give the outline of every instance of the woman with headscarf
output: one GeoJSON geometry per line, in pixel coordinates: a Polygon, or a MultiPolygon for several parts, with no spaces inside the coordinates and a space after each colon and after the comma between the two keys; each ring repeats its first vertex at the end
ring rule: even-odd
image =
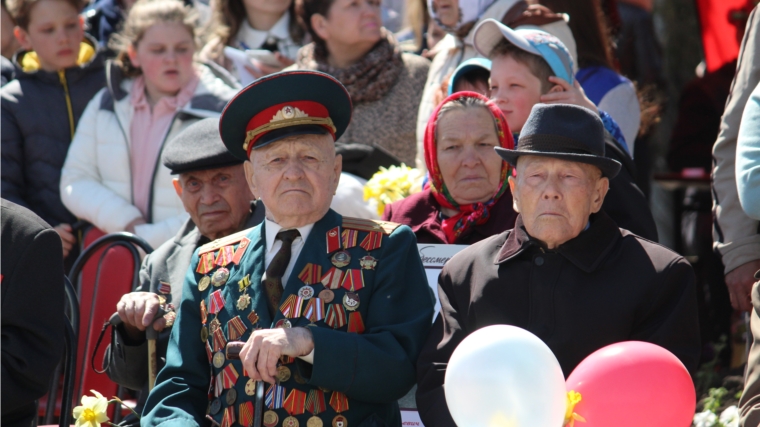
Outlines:
{"type": "Polygon", "coordinates": [[[572,56],[576,56],[574,39],[566,21],[567,15],[556,14],[544,6],[538,5],[527,6],[526,0],[427,0],[431,19],[448,33],[435,47],[429,55],[433,58],[417,114],[417,126],[416,130],[417,148],[416,166],[424,171],[425,161],[423,154],[423,142],[428,119],[437,104],[435,99],[440,99],[439,94],[448,92],[445,83],[461,63],[478,55],[473,45],[474,29],[482,20],[493,18],[512,28],[526,26],[544,30],[557,37],[565,44],[572,56]]]}
{"type": "Polygon", "coordinates": [[[493,148],[498,147],[513,149],[514,139],[503,114],[497,106],[480,94],[473,92],[457,92],[447,98],[438,106],[428,122],[425,135],[425,159],[430,176],[429,187],[421,192],[387,206],[383,216],[384,220],[410,225],[420,243],[461,244],[472,244],[491,236],[513,228],[517,215],[512,206],[512,197],[507,184],[507,177],[511,170],[510,166],[499,157],[493,148]]]}

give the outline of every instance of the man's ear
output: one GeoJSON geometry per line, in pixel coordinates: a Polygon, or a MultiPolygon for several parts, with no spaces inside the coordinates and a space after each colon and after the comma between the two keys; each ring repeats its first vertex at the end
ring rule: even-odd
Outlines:
{"type": "Polygon", "coordinates": [[[256,190],[256,186],[255,181],[253,178],[254,167],[253,166],[252,161],[248,160],[243,163],[245,178],[247,183],[252,194],[260,196],[256,190]]]}
{"type": "Polygon", "coordinates": [[[606,177],[602,177],[597,180],[592,198],[592,206],[591,213],[597,213],[601,209],[604,199],[609,189],[609,179],[606,177]]]}
{"type": "Polygon", "coordinates": [[[14,27],[14,35],[21,45],[25,50],[33,50],[33,47],[28,35],[27,31],[18,26],[14,27]]]}
{"type": "Polygon", "coordinates": [[[515,191],[516,187],[516,178],[512,176],[508,176],[508,183],[513,199],[513,208],[518,214],[520,211],[518,205],[518,197],[515,191]]]}
{"type": "Polygon", "coordinates": [[[328,37],[329,32],[326,17],[318,13],[311,16],[310,20],[311,22],[311,26],[313,30],[321,39],[326,40],[328,37]]]}
{"type": "Polygon", "coordinates": [[[173,178],[172,182],[176,193],[180,198],[182,197],[183,189],[180,182],[178,178],[173,178]]]}
{"type": "Polygon", "coordinates": [[[562,92],[565,90],[559,85],[555,85],[546,93],[551,93],[562,92]]]}

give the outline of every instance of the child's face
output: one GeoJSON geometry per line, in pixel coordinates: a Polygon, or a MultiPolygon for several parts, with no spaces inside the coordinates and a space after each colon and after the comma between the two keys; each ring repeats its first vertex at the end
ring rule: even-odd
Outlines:
{"type": "Polygon", "coordinates": [[[254,11],[275,14],[284,14],[290,6],[293,0],[244,0],[243,3],[246,11],[254,11]]]}
{"type": "Polygon", "coordinates": [[[186,27],[179,23],[158,23],[148,28],[135,48],[130,48],[128,52],[132,64],[142,70],[148,92],[154,101],[163,96],[175,96],[183,86],[189,82],[194,72],[192,63],[195,47],[193,37],[186,27]]]}
{"type": "Polygon", "coordinates": [[[76,66],[81,42],[84,36],[83,26],[77,11],[71,4],[61,0],[41,0],[31,8],[28,29],[17,28],[16,35],[23,47],[28,50],[34,50],[38,55],[42,69],[49,71],[53,71],[76,66]]]}
{"type": "Polygon", "coordinates": [[[491,77],[490,75],[491,98],[502,111],[506,118],[512,132],[520,132],[528,117],[533,106],[540,102],[541,90],[541,82],[538,77],[532,74],[528,66],[516,61],[510,56],[501,56],[492,60],[491,77]]]}

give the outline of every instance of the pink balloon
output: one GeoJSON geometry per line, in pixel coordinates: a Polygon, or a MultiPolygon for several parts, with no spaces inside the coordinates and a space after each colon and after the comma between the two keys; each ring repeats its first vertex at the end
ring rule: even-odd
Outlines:
{"type": "Polygon", "coordinates": [[[585,418],[586,423],[576,422],[574,427],[691,427],[696,405],[696,392],[691,378],[687,370],[677,357],[662,347],[647,342],[629,341],[609,345],[591,354],[576,367],[566,381],[567,390],[573,390],[581,394],[583,400],[575,406],[574,412],[585,418]]]}

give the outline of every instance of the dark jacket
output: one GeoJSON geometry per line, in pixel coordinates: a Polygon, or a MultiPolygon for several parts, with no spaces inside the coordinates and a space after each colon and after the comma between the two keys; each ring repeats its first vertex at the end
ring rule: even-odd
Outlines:
{"type": "Polygon", "coordinates": [[[488,325],[505,324],[524,328],[541,338],[556,356],[566,377],[589,354],[609,344],[629,340],[648,341],[666,348],[677,356],[692,374],[696,369],[700,353],[700,343],[694,273],[689,263],[671,250],[621,229],[603,212],[591,216],[590,228],[554,250],[547,250],[528,235],[519,215],[514,229],[472,245],[456,255],[445,265],[439,279],[440,312],[418,361],[418,378],[417,403],[423,423],[428,427],[455,426],[446,406],[443,385],[448,360],[456,347],[471,332],[488,325]]]}
{"type": "Polygon", "coordinates": [[[505,231],[513,227],[518,214],[512,209],[513,201],[510,190],[506,191],[489,212],[490,218],[485,224],[473,226],[468,234],[456,242],[446,242],[445,234],[442,228],[441,211],[440,205],[436,200],[430,189],[428,189],[386,206],[382,220],[408,225],[416,235],[418,244],[441,244],[452,243],[469,245],[505,231]]]}
{"type": "MultiPolygon", "coordinates": [[[[167,241],[144,259],[140,271],[140,285],[137,292],[150,292],[162,295],[177,308],[181,300],[183,283],[194,252],[201,245],[207,243],[209,239],[201,235],[192,220],[188,219],[175,238],[167,241]],[[162,282],[169,283],[171,287],[171,294],[163,294],[158,291],[162,282]]],[[[141,412],[148,395],[148,384],[147,341],[144,339],[139,342],[131,341],[121,325],[112,329],[112,343],[106,350],[104,357],[107,374],[111,380],[129,389],[141,391],[136,408],[137,413],[141,412]]],[[[248,228],[258,225],[265,219],[265,209],[263,203],[255,202],[251,205],[252,211],[243,228],[248,228]]],[[[159,369],[163,367],[171,328],[166,328],[157,339],[157,356],[159,360],[159,369]]],[[[133,419],[133,424],[138,426],[139,420],[133,419]]]]}
{"type": "MultiPolygon", "coordinates": [[[[344,318],[363,319],[363,333],[348,333],[348,324],[331,328],[324,319],[315,321],[311,330],[315,350],[313,365],[300,359],[284,362],[293,375],[280,383],[289,396],[295,389],[307,393],[318,388],[324,390],[325,410],[317,415],[325,427],[335,426],[336,412],[329,402],[335,392],[343,392],[349,402],[343,414],[349,427],[374,426],[402,427],[397,400],[413,387],[415,372],[414,363],[427,334],[433,314],[434,298],[428,285],[412,232],[408,227],[387,224],[381,229],[373,221],[345,218],[331,210],[314,224],[294,265],[283,292],[281,303],[298,293],[305,283],[298,277],[311,263],[327,273],[332,266],[327,248],[328,233],[337,227],[346,230],[359,223],[358,242],[365,240],[369,229],[380,232],[381,246],[370,251],[377,262],[375,270],[361,270],[359,259],[369,252],[359,245],[346,249],[351,259],[342,269],[361,272],[364,287],[356,290],[360,303],[357,309],[344,318]]],[[[206,347],[221,349],[223,340],[234,330],[228,322],[237,317],[244,330],[239,339],[245,341],[256,327],[270,328],[284,318],[281,311],[270,315],[261,279],[265,271],[265,223],[223,241],[210,244],[196,251],[186,277],[179,313],[170,338],[166,366],[159,372],[155,388],[150,394],[142,416],[142,426],[182,427],[208,425],[205,418],[212,400],[211,417],[221,425],[224,412],[233,412],[238,420],[241,407],[255,400],[245,392],[248,378],[242,375],[242,363],[236,360],[225,360],[219,369],[211,364],[206,347]],[[236,245],[244,236],[250,240],[238,265],[228,263],[229,276],[224,285],[198,289],[197,283],[204,276],[196,271],[200,252],[216,254],[215,247],[236,245]],[[220,326],[205,342],[199,339],[202,327],[201,302],[208,308],[214,291],[223,298],[224,305],[214,318],[220,326]],[[251,285],[243,290],[250,298],[250,305],[236,307],[241,295],[240,282],[245,276],[251,285]],[[222,390],[212,378],[231,378],[234,387],[224,386],[222,390]],[[209,383],[214,387],[209,394],[209,383]]],[[[324,304],[323,316],[340,306],[348,291],[342,287],[334,290],[334,300],[324,304]]],[[[293,327],[304,327],[312,322],[302,316],[289,319],[293,327]]],[[[300,426],[305,426],[312,413],[295,414],[300,426]]],[[[308,280],[317,296],[324,288],[323,283],[308,280]]],[[[281,424],[287,415],[285,408],[275,409],[281,424]]],[[[213,319],[206,317],[210,328],[213,319]]]]}
{"type": "Polygon", "coordinates": [[[61,240],[55,231],[41,219],[27,209],[2,199],[0,203],[0,237],[2,241],[0,263],[0,320],[2,379],[0,406],[2,410],[1,424],[8,427],[15,426],[29,427],[37,414],[36,400],[47,392],[55,368],[62,356],[64,345],[64,278],[61,240]]]}
{"type": "Polygon", "coordinates": [[[12,61],[4,56],[0,56],[0,87],[15,79],[15,67],[12,61]]]}
{"type": "MultiPolygon", "coordinates": [[[[125,18],[125,14],[120,4],[119,0],[97,0],[87,7],[83,13],[85,20],[85,27],[88,34],[97,40],[99,46],[106,50],[108,42],[112,34],[120,30],[123,22],[125,18]]],[[[114,53],[109,51],[108,53],[110,57],[114,53]]]]}
{"type": "MultiPolygon", "coordinates": [[[[63,222],[72,223],[77,219],[62,204],[59,191],[61,171],[74,131],[70,125],[70,113],[76,126],[86,106],[93,97],[105,84],[104,62],[101,54],[97,53],[85,64],[66,69],[62,74],[42,70],[24,71],[19,64],[28,52],[20,51],[14,59],[16,70],[16,79],[2,87],[0,104],[2,109],[0,116],[2,135],[1,159],[2,197],[29,209],[53,226],[63,222]],[[67,89],[69,95],[71,111],[67,102],[67,89]]],[[[87,39],[93,46],[94,41],[87,39]]]]}

